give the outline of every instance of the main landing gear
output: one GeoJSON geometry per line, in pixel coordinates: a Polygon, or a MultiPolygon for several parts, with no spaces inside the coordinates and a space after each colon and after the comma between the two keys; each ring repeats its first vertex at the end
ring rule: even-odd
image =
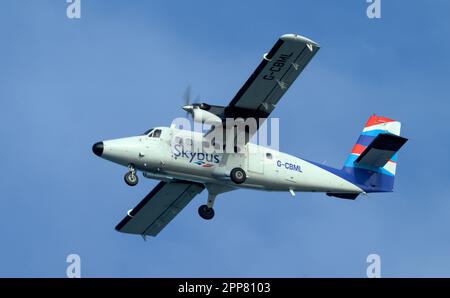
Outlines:
{"type": "Polygon", "coordinates": [[[215,199],[217,195],[209,193],[208,196],[208,200],[207,205],[201,205],[198,209],[199,216],[206,220],[210,220],[214,217],[215,213],[213,207],[215,199]]]}
{"type": "MultiPolygon", "coordinates": [[[[214,217],[215,213],[213,207],[215,199],[217,195],[217,193],[221,193],[225,191],[223,191],[213,190],[209,188],[208,189],[209,193],[208,194],[208,201],[206,205],[201,205],[198,209],[199,216],[206,220],[210,220],[214,217]]],[[[236,167],[231,170],[230,175],[230,179],[236,184],[241,184],[245,182],[246,180],[246,174],[244,170],[242,168],[236,167]]]]}
{"type": "Polygon", "coordinates": [[[137,185],[139,180],[137,175],[136,173],[135,166],[132,164],[128,165],[129,171],[125,174],[124,179],[127,185],[132,186],[133,186],[137,185]]]}
{"type": "Polygon", "coordinates": [[[206,205],[202,205],[198,208],[198,212],[200,216],[201,217],[206,220],[210,220],[214,217],[215,213],[213,208],[210,208],[206,205]]]}

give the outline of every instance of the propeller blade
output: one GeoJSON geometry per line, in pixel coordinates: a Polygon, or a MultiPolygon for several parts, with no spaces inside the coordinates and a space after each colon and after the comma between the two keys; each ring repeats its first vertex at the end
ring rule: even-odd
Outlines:
{"type": "Polygon", "coordinates": [[[191,87],[192,86],[188,85],[185,90],[184,94],[183,95],[184,106],[190,105],[191,101],[191,87]]]}
{"type": "Polygon", "coordinates": [[[192,102],[196,104],[200,103],[201,99],[200,95],[197,95],[195,98],[194,102],[192,102]]]}
{"type": "Polygon", "coordinates": [[[191,85],[188,85],[185,90],[183,97],[184,104],[182,108],[186,111],[186,118],[190,117],[189,116],[193,118],[193,110],[200,105],[200,99],[201,99],[200,95],[197,95],[193,103],[191,102],[192,96],[192,94],[191,85]]]}

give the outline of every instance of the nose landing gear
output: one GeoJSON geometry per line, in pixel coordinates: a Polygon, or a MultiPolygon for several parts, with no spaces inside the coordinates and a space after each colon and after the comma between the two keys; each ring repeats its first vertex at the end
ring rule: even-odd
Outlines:
{"type": "Polygon", "coordinates": [[[133,164],[131,164],[127,167],[129,168],[129,172],[126,173],[124,177],[124,180],[126,184],[130,186],[134,186],[137,185],[139,180],[137,175],[136,172],[135,168],[133,164]]]}
{"type": "Polygon", "coordinates": [[[245,182],[246,178],[246,174],[244,170],[242,168],[236,167],[238,168],[233,168],[230,173],[230,177],[233,182],[237,184],[241,184],[245,182]]]}

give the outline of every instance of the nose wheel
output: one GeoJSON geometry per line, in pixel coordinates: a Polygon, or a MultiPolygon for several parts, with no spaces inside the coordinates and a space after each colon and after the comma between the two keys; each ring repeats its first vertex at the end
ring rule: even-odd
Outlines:
{"type": "Polygon", "coordinates": [[[129,172],[126,173],[124,177],[124,180],[126,184],[130,186],[134,186],[137,185],[139,180],[135,169],[133,165],[130,165],[129,168],[129,172]]]}
{"type": "Polygon", "coordinates": [[[230,177],[233,182],[237,184],[241,184],[245,182],[246,178],[246,174],[244,170],[242,168],[236,167],[238,168],[233,168],[230,173],[230,177]]]}

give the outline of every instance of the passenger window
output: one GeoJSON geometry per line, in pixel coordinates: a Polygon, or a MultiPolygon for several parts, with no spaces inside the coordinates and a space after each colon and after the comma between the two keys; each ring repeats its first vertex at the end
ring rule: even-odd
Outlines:
{"type": "Polygon", "coordinates": [[[266,158],[268,159],[272,159],[273,157],[271,153],[266,153],[266,158]]]}
{"type": "Polygon", "coordinates": [[[175,137],[174,144],[178,144],[182,145],[182,138],[178,137],[175,137]]]}
{"type": "Polygon", "coordinates": [[[160,138],[161,132],[161,130],[159,129],[155,130],[153,133],[153,137],[156,138],[160,138]]]}
{"type": "Polygon", "coordinates": [[[212,146],[214,146],[215,150],[221,150],[221,148],[220,144],[216,143],[216,141],[214,137],[211,142],[212,146]]]}

